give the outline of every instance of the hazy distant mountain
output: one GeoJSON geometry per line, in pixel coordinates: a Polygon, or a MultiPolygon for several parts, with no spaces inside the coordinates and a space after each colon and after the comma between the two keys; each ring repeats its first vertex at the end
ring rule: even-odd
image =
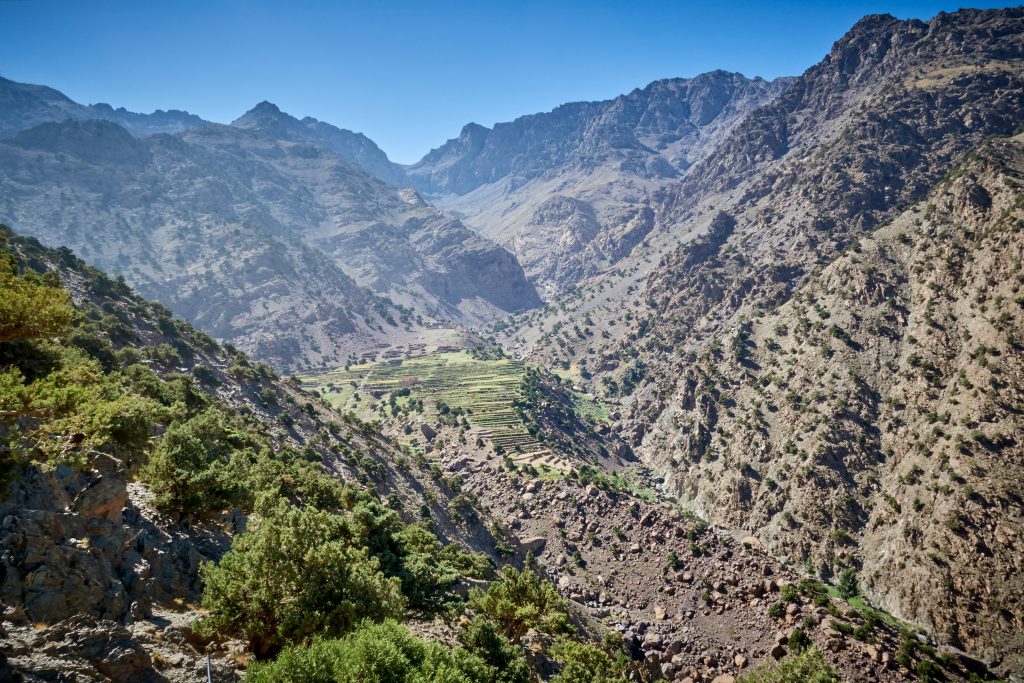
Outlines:
{"type": "Polygon", "coordinates": [[[233,340],[262,357],[287,366],[343,361],[346,354],[404,340],[398,329],[384,335],[379,319],[406,317],[406,328],[413,320],[470,323],[540,303],[513,255],[421,201],[412,191],[401,192],[312,141],[303,141],[291,130],[304,125],[269,105],[262,105],[232,126],[205,123],[178,135],[161,134],[137,138],[112,122],[67,120],[36,126],[0,143],[0,219],[50,244],[69,246],[216,335],[233,340]],[[377,308],[374,297],[362,285],[412,310],[409,315],[377,308]]]}
{"type": "Polygon", "coordinates": [[[460,134],[406,169],[408,181],[440,206],[456,212],[474,228],[508,246],[519,257],[530,277],[550,294],[570,286],[627,254],[653,227],[647,206],[651,193],[685,173],[697,161],[705,157],[745,114],[776,97],[787,86],[788,78],[771,82],[717,70],[691,79],[665,79],[609,101],[568,103],[546,113],[527,116],[489,128],[469,123],[460,134]]]}
{"type": "Polygon", "coordinates": [[[389,183],[402,186],[405,182],[404,173],[400,166],[391,162],[383,151],[371,140],[362,134],[339,128],[311,117],[305,117],[301,121],[281,112],[277,105],[264,101],[234,121],[233,126],[259,132],[264,135],[285,140],[314,142],[389,183]]]}
{"type": "Polygon", "coordinates": [[[44,86],[19,83],[0,77],[0,139],[45,122],[72,120],[86,120],[99,119],[117,122],[135,135],[147,135],[159,133],[174,133],[183,131],[203,123],[200,117],[181,110],[158,110],[150,114],[133,113],[123,108],[115,109],[106,103],[87,106],[76,103],[58,91],[44,86]]]}

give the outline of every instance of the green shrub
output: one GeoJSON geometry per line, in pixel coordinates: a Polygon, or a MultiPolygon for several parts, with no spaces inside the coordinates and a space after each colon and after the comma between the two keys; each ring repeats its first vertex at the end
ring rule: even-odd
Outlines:
{"type": "Polygon", "coordinates": [[[242,496],[239,482],[229,473],[228,466],[233,452],[232,437],[222,415],[218,411],[210,409],[184,422],[173,423],[166,431],[141,474],[155,494],[153,505],[163,511],[194,514],[231,505],[242,496]]]}
{"type": "Polygon", "coordinates": [[[935,681],[945,680],[940,667],[932,661],[924,659],[918,662],[914,670],[919,680],[923,683],[931,683],[935,681]]]}
{"type": "Polygon", "coordinates": [[[527,683],[530,679],[530,670],[525,659],[523,651],[501,634],[495,624],[486,618],[478,615],[459,633],[459,640],[466,649],[481,659],[497,672],[492,683],[527,683]]]}
{"type": "Polygon", "coordinates": [[[246,679],[255,683],[406,683],[494,683],[508,679],[497,678],[498,673],[475,655],[462,648],[448,649],[434,642],[424,642],[412,635],[407,628],[390,619],[378,624],[364,622],[352,633],[341,639],[315,638],[310,645],[285,649],[273,663],[252,666],[246,679]]]}
{"type": "Polygon", "coordinates": [[[838,593],[841,597],[848,600],[854,597],[858,594],[858,590],[856,572],[855,568],[849,567],[842,571],[837,586],[838,593]]]}
{"type": "Polygon", "coordinates": [[[206,564],[201,571],[205,586],[202,604],[211,613],[202,623],[202,629],[209,633],[240,635],[246,637],[257,656],[264,657],[286,645],[298,642],[315,634],[342,635],[363,619],[381,620],[402,615],[406,606],[398,578],[387,578],[380,570],[380,561],[363,547],[353,547],[348,522],[344,517],[311,508],[299,509],[282,500],[267,497],[258,502],[256,516],[245,533],[235,537],[231,550],[216,564],[206,564]]]}
{"type": "Polygon", "coordinates": [[[517,644],[525,632],[531,628],[550,634],[564,633],[569,630],[567,604],[551,583],[544,580],[531,569],[520,571],[512,567],[505,567],[499,580],[493,582],[487,590],[473,589],[470,593],[468,606],[494,620],[505,636],[517,644]]]}
{"type": "MultiPolygon", "coordinates": [[[[52,279],[32,274],[19,276],[13,259],[8,253],[0,254],[0,298],[0,344],[18,340],[50,338],[65,335],[74,317],[74,312],[69,295],[52,279]]],[[[4,236],[0,241],[0,247],[8,241],[4,236]]]]}
{"type": "Polygon", "coordinates": [[[551,683],[611,683],[627,680],[624,674],[628,661],[622,652],[611,654],[596,646],[571,640],[560,640],[551,647],[550,653],[561,665],[561,672],[551,679],[551,683]]]}
{"type": "Polygon", "coordinates": [[[740,683],[841,683],[839,678],[824,659],[820,651],[812,646],[801,653],[784,658],[777,665],[760,667],[739,678],[740,683]]]}
{"type": "Polygon", "coordinates": [[[802,628],[798,627],[793,629],[789,635],[788,644],[791,650],[795,653],[800,653],[804,651],[813,644],[810,639],[802,628]]]}

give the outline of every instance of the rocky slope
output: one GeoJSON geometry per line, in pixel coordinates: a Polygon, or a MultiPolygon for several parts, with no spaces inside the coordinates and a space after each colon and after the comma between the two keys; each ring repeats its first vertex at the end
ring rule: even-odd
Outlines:
{"type": "Polygon", "coordinates": [[[385,153],[371,140],[362,134],[339,128],[311,117],[306,117],[301,120],[283,114],[277,106],[269,102],[264,101],[234,121],[233,126],[256,131],[273,138],[292,141],[313,142],[393,185],[404,186],[405,178],[400,166],[390,161],[385,153]]]}
{"type": "MultiPolygon", "coordinates": [[[[777,419],[761,404],[736,402],[731,374],[716,389],[729,403],[721,409],[694,388],[696,369],[744,361],[750,322],[782,305],[796,306],[796,294],[857,241],[920,200],[969,151],[989,136],[1011,134],[1024,116],[1024,10],[1010,9],[941,14],[928,22],[901,21],[889,16],[866,17],[838,42],[824,60],[797,79],[775,101],[749,114],[708,157],[694,166],[678,185],[662,191],[653,207],[655,224],[645,243],[613,270],[588,281],[586,288],[541,312],[517,318],[501,335],[524,354],[561,362],[623,402],[624,431],[641,456],[672,476],[672,490],[686,503],[730,524],[753,525],[750,492],[757,490],[769,509],[785,504],[768,487],[782,488],[778,476],[757,474],[787,462],[808,507],[807,517],[779,518],[758,532],[765,545],[799,563],[810,553],[815,570],[831,575],[850,562],[869,568],[875,599],[923,623],[954,643],[966,644],[1012,671],[1021,668],[1012,636],[1021,608],[1003,612],[998,600],[988,604],[986,619],[973,620],[974,607],[950,606],[946,579],[957,581],[939,550],[930,550],[946,564],[919,564],[916,575],[899,566],[902,558],[872,536],[857,537],[872,512],[856,498],[821,496],[819,484],[844,485],[877,496],[881,485],[852,482],[883,482],[893,457],[865,454],[844,439],[878,440],[880,434],[838,423],[829,448],[803,451],[812,461],[793,473],[798,426],[782,419],[767,451],[756,450],[758,425],[777,419]],[[727,438],[736,452],[728,461],[736,474],[709,480],[697,474],[724,463],[703,464],[679,453],[714,438],[727,438]],[[701,430],[699,424],[716,423],[726,409],[733,413],[721,433],[701,430]],[[1009,621],[991,630],[1000,613],[1009,621]]],[[[859,377],[862,402],[876,403],[868,387],[883,391],[858,369],[837,363],[838,381],[852,373],[859,377]]],[[[966,553],[957,561],[965,591],[979,596],[991,589],[977,584],[966,553]]],[[[963,248],[981,263],[995,258],[1002,246],[968,241],[963,248]]],[[[961,526],[967,547],[990,544],[985,524],[961,526]]],[[[902,488],[887,492],[906,515],[923,496],[902,488]]],[[[1013,575],[1014,553],[992,554],[996,575],[1013,575]]],[[[916,425],[914,413],[893,396],[892,419],[916,425]]],[[[929,460],[921,479],[943,478],[948,463],[929,460]]],[[[957,359],[933,359],[939,377],[957,373],[957,359]]],[[[869,318],[867,306],[854,298],[841,303],[852,315],[869,318]]],[[[861,411],[850,395],[844,408],[838,394],[832,414],[861,411]]],[[[892,311],[899,316],[923,316],[928,304],[920,298],[909,311],[892,311]]],[[[763,367],[751,367],[762,391],[773,381],[763,367]]],[[[1011,592],[1014,586],[999,579],[991,590],[1011,592]]],[[[944,528],[939,520],[932,537],[938,544],[944,528]]],[[[1011,465],[1002,472],[1011,482],[1017,471],[1011,465]]],[[[833,338],[845,345],[843,325],[833,338]]],[[[1020,503],[1004,493],[1009,510],[1020,503]]],[[[821,369],[807,356],[802,367],[821,369]]],[[[831,385],[827,375],[812,378],[831,385]]],[[[852,341],[867,348],[867,339],[852,341]]]]}
{"type": "MultiPolygon", "coordinates": [[[[207,128],[185,136],[185,140],[231,153],[241,147],[282,174],[301,183],[302,189],[317,204],[305,208],[299,198],[290,205],[279,201],[270,206],[271,213],[284,225],[298,232],[304,240],[331,255],[362,285],[433,316],[470,322],[537,305],[539,300],[511,254],[428,205],[412,190],[397,190],[332,156],[317,155],[312,161],[299,154],[282,157],[276,148],[282,139],[333,151],[346,132],[318,122],[300,121],[263,102],[227,128],[207,128]]],[[[273,196],[288,193],[287,188],[271,189],[273,196]]],[[[358,141],[376,150],[366,138],[358,141]]]]}
{"type": "Polygon", "coordinates": [[[649,440],[672,479],[668,484],[709,520],[753,533],[776,553],[811,565],[824,576],[836,576],[843,567],[856,567],[867,595],[877,604],[1013,671],[1021,671],[1024,627],[1021,538],[1024,534],[1024,506],[1015,483],[1024,480],[1021,441],[1024,429],[1019,412],[1024,375],[1020,344],[1022,331],[1020,258],[1024,229],[1024,137],[990,142],[920,203],[854,245],[778,309],[741,324],[692,363],[661,421],[675,427],[649,440]]]}
{"type": "MultiPolygon", "coordinates": [[[[178,515],[157,510],[150,484],[139,480],[140,468],[153,453],[152,442],[127,446],[109,437],[111,416],[73,424],[56,463],[32,449],[12,451],[13,437],[32,423],[18,423],[49,412],[12,412],[8,370],[12,364],[45,369],[45,357],[20,341],[0,341],[0,371],[4,378],[0,431],[2,435],[3,491],[0,500],[0,681],[92,680],[191,681],[205,673],[205,654],[212,654],[215,680],[236,680],[250,656],[243,641],[212,642],[194,631],[201,591],[200,565],[223,556],[235,535],[246,529],[248,509],[236,507],[214,512],[178,515]],[[107,436],[103,444],[91,440],[96,429],[107,436]]],[[[184,389],[184,403],[173,404],[174,419],[212,406],[235,420],[233,429],[264,438],[283,468],[298,453],[305,467],[280,470],[271,486],[300,501],[307,497],[300,479],[314,472],[388,498],[390,506],[432,510],[432,530],[447,542],[493,551],[494,542],[485,526],[469,527],[449,515],[451,489],[433,484],[422,469],[398,465],[407,460],[397,444],[369,425],[334,412],[263,365],[170,317],[168,309],[135,296],[126,286],[85,265],[67,250],[47,250],[34,240],[16,237],[4,226],[0,230],[0,259],[14,253],[20,272],[52,273],[70,293],[81,316],[63,347],[72,359],[83,353],[101,361],[111,381],[142,377],[145,391],[156,397],[184,389]]],[[[149,441],[158,443],[168,425],[165,411],[144,426],[149,441]]],[[[68,393],[91,377],[88,372],[68,379],[68,393]]],[[[127,400],[141,399],[137,389],[123,391],[127,400]]],[[[52,434],[59,437],[69,426],[61,424],[52,434]]]]}
{"type": "Polygon", "coordinates": [[[538,303],[537,296],[512,255],[423,203],[414,193],[400,192],[313,143],[288,141],[242,126],[202,125],[178,136],[160,135],[138,138],[107,121],[67,121],[37,125],[0,144],[0,213],[7,221],[53,245],[69,245],[208,331],[280,366],[307,366],[342,362],[350,355],[414,339],[423,325],[473,322],[538,303]]]}
{"type": "Polygon", "coordinates": [[[473,123],[465,127],[459,137],[436,149],[405,171],[410,184],[427,193],[431,200],[463,217],[471,226],[509,247],[520,259],[530,277],[550,295],[562,290],[627,254],[653,226],[650,211],[643,207],[652,191],[677,178],[708,153],[745,114],[782,93],[789,79],[779,79],[772,83],[719,71],[687,79],[665,79],[609,101],[565,104],[547,113],[526,116],[488,129],[473,123]]]}

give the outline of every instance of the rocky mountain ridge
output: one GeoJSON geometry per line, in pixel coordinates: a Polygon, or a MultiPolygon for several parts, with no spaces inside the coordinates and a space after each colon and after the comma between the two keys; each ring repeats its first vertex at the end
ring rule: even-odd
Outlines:
{"type": "Polygon", "coordinates": [[[469,123],[458,136],[406,169],[407,180],[438,205],[461,216],[474,228],[507,246],[521,259],[528,274],[548,295],[561,291],[622,258],[654,227],[645,205],[655,190],[685,174],[692,165],[711,152],[728,131],[751,110],[779,96],[790,80],[782,77],[770,83],[759,78],[749,79],[739,74],[715,71],[687,79],[665,79],[608,101],[568,103],[546,113],[525,116],[489,129],[469,123]]]}
{"type": "MultiPolygon", "coordinates": [[[[795,80],[775,101],[755,110],[676,186],[660,191],[652,208],[655,225],[644,244],[613,270],[587,281],[584,287],[541,312],[519,317],[500,334],[527,356],[560,364],[623,402],[623,431],[642,458],[673,478],[669,485],[682,502],[730,524],[745,524],[751,513],[744,482],[769,500],[757,462],[788,462],[787,446],[798,443],[795,423],[779,422],[780,435],[764,453],[755,450],[762,421],[775,422],[761,395],[736,403],[731,379],[718,389],[728,400],[724,408],[694,396],[694,368],[742,361],[751,330],[746,325],[797,299],[815,276],[880,225],[909,209],[987,136],[1012,134],[1024,116],[1024,10],[1016,9],[944,13],[927,22],[872,15],[859,22],[820,63],[795,80]],[[679,454],[678,447],[726,440],[737,475],[712,481],[697,476],[707,466],[679,454]]],[[[952,642],[968,642],[1009,671],[1019,670],[1018,647],[996,629],[981,637],[961,622],[983,606],[949,606],[947,587],[922,583],[908,575],[883,543],[860,528],[857,497],[815,514],[818,485],[854,466],[882,479],[884,463],[837,455],[826,464],[812,460],[799,480],[800,496],[808,496],[808,517],[759,526],[755,536],[796,563],[808,557],[823,576],[836,576],[843,567],[869,567],[882,603],[931,625],[952,642]],[[822,555],[807,551],[822,545],[826,567],[821,568],[822,555]]],[[[831,439],[873,439],[874,428],[858,422],[831,439]]],[[[971,258],[986,262],[1001,248],[989,243],[970,243],[971,258]]],[[[997,556],[997,574],[1013,573],[1013,554],[997,556]]],[[[962,527],[971,544],[992,531],[962,527]]],[[[937,365],[941,377],[957,371],[945,360],[937,365]]],[[[922,477],[943,476],[937,465],[931,463],[922,477]]],[[[910,409],[903,406],[893,419],[910,421],[910,409]]],[[[890,492],[905,512],[914,503],[890,492]]],[[[969,517],[970,500],[953,505],[969,517]]],[[[843,303],[859,317],[858,303],[843,303]]],[[[759,382],[766,370],[752,367],[759,382]]],[[[993,602],[988,619],[999,619],[993,602]]],[[[845,328],[837,322],[841,344],[845,328]]]]}
{"type": "Polygon", "coordinates": [[[182,110],[158,110],[150,114],[131,112],[122,107],[116,108],[104,103],[84,105],[75,102],[55,89],[44,86],[19,83],[0,77],[0,138],[8,137],[42,123],[69,120],[106,120],[115,122],[127,129],[135,135],[148,135],[160,133],[178,133],[205,122],[199,117],[182,110]]]}
{"type": "MultiPolygon", "coordinates": [[[[229,463],[176,460],[172,474],[192,476],[184,492],[200,503],[222,485],[210,476],[240,457],[249,466],[230,478],[261,484],[291,510],[353,508],[372,539],[395,531],[389,515],[430,520],[414,537],[422,545],[426,529],[452,545],[446,556],[476,548],[509,565],[531,567],[557,584],[581,644],[606,637],[608,651],[620,654],[610,674],[635,678],[727,682],[744,672],[820,647],[818,669],[871,680],[906,681],[912,668],[959,681],[986,669],[961,651],[933,649],[924,636],[903,633],[874,614],[827,595],[822,587],[760,552],[753,540],[737,541],[666,505],[651,490],[629,490],[644,483],[624,477],[617,456],[609,455],[591,418],[576,426],[586,461],[566,450],[570,469],[554,477],[459,444],[460,416],[441,412],[431,448],[412,454],[372,424],[338,414],[291,382],[170,317],[169,310],[134,296],[125,286],[88,267],[66,250],[47,250],[4,229],[3,240],[27,283],[67,287],[81,316],[68,336],[39,338],[34,365],[24,352],[14,362],[28,371],[54,372],[37,362],[51,353],[94,368],[68,385],[75,388],[103,377],[126,388],[102,399],[136,407],[115,417],[129,422],[52,423],[54,437],[66,442],[48,472],[44,453],[19,453],[0,500],[3,611],[0,615],[0,675],[18,681],[73,677],[78,680],[187,681],[205,673],[204,655],[210,655],[216,680],[236,680],[265,656],[242,631],[226,635],[205,632],[196,602],[210,589],[211,565],[248,548],[243,541],[269,512],[256,500],[229,507],[167,509],[168,483],[150,466],[168,453],[169,438],[181,447],[232,451],[229,463]],[[206,425],[216,413],[229,422],[222,442],[181,442],[183,425],[206,425]],[[93,449],[80,461],[72,457],[77,447],[93,449]],[[151,410],[155,424],[137,421],[151,410]],[[169,411],[146,403],[158,398],[169,411]],[[366,501],[367,492],[387,505],[366,501]]],[[[543,626],[526,631],[514,645],[534,676],[546,680],[569,667],[543,626]]],[[[467,641],[452,621],[414,612],[403,617],[409,627],[455,648],[467,641]]],[[[473,610],[489,581],[463,577],[451,589],[449,608],[465,614],[467,593],[473,610]]],[[[531,405],[546,429],[563,429],[565,405],[550,405],[560,390],[544,390],[545,401],[531,405]]],[[[41,414],[5,412],[5,429],[21,440],[41,414]]],[[[27,340],[7,337],[0,345],[4,360],[27,340]]],[[[10,383],[4,383],[4,407],[11,407],[10,383]]]]}

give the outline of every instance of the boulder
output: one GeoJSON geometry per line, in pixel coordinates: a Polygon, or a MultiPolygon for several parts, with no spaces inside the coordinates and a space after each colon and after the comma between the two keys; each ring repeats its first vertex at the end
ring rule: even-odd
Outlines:
{"type": "Polygon", "coordinates": [[[536,555],[543,551],[546,546],[547,540],[545,537],[539,536],[535,536],[524,539],[521,543],[521,546],[524,552],[533,553],[531,554],[536,555]]]}
{"type": "Polygon", "coordinates": [[[111,476],[100,476],[89,483],[78,495],[72,505],[72,510],[87,519],[92,518],[100,518],[105,519],[115,524],[121,524],[123,519],[123,511],[128,501],[128,493],[125,481],[119,477],[111,476]]]}
{"type": "Polygon", "coordinates": [[[427,441],[432,441],[436,438],[437,434],[435,430],[431,427],[425,423],[420,423],[420,430],[422,434],[427,441]]]}

